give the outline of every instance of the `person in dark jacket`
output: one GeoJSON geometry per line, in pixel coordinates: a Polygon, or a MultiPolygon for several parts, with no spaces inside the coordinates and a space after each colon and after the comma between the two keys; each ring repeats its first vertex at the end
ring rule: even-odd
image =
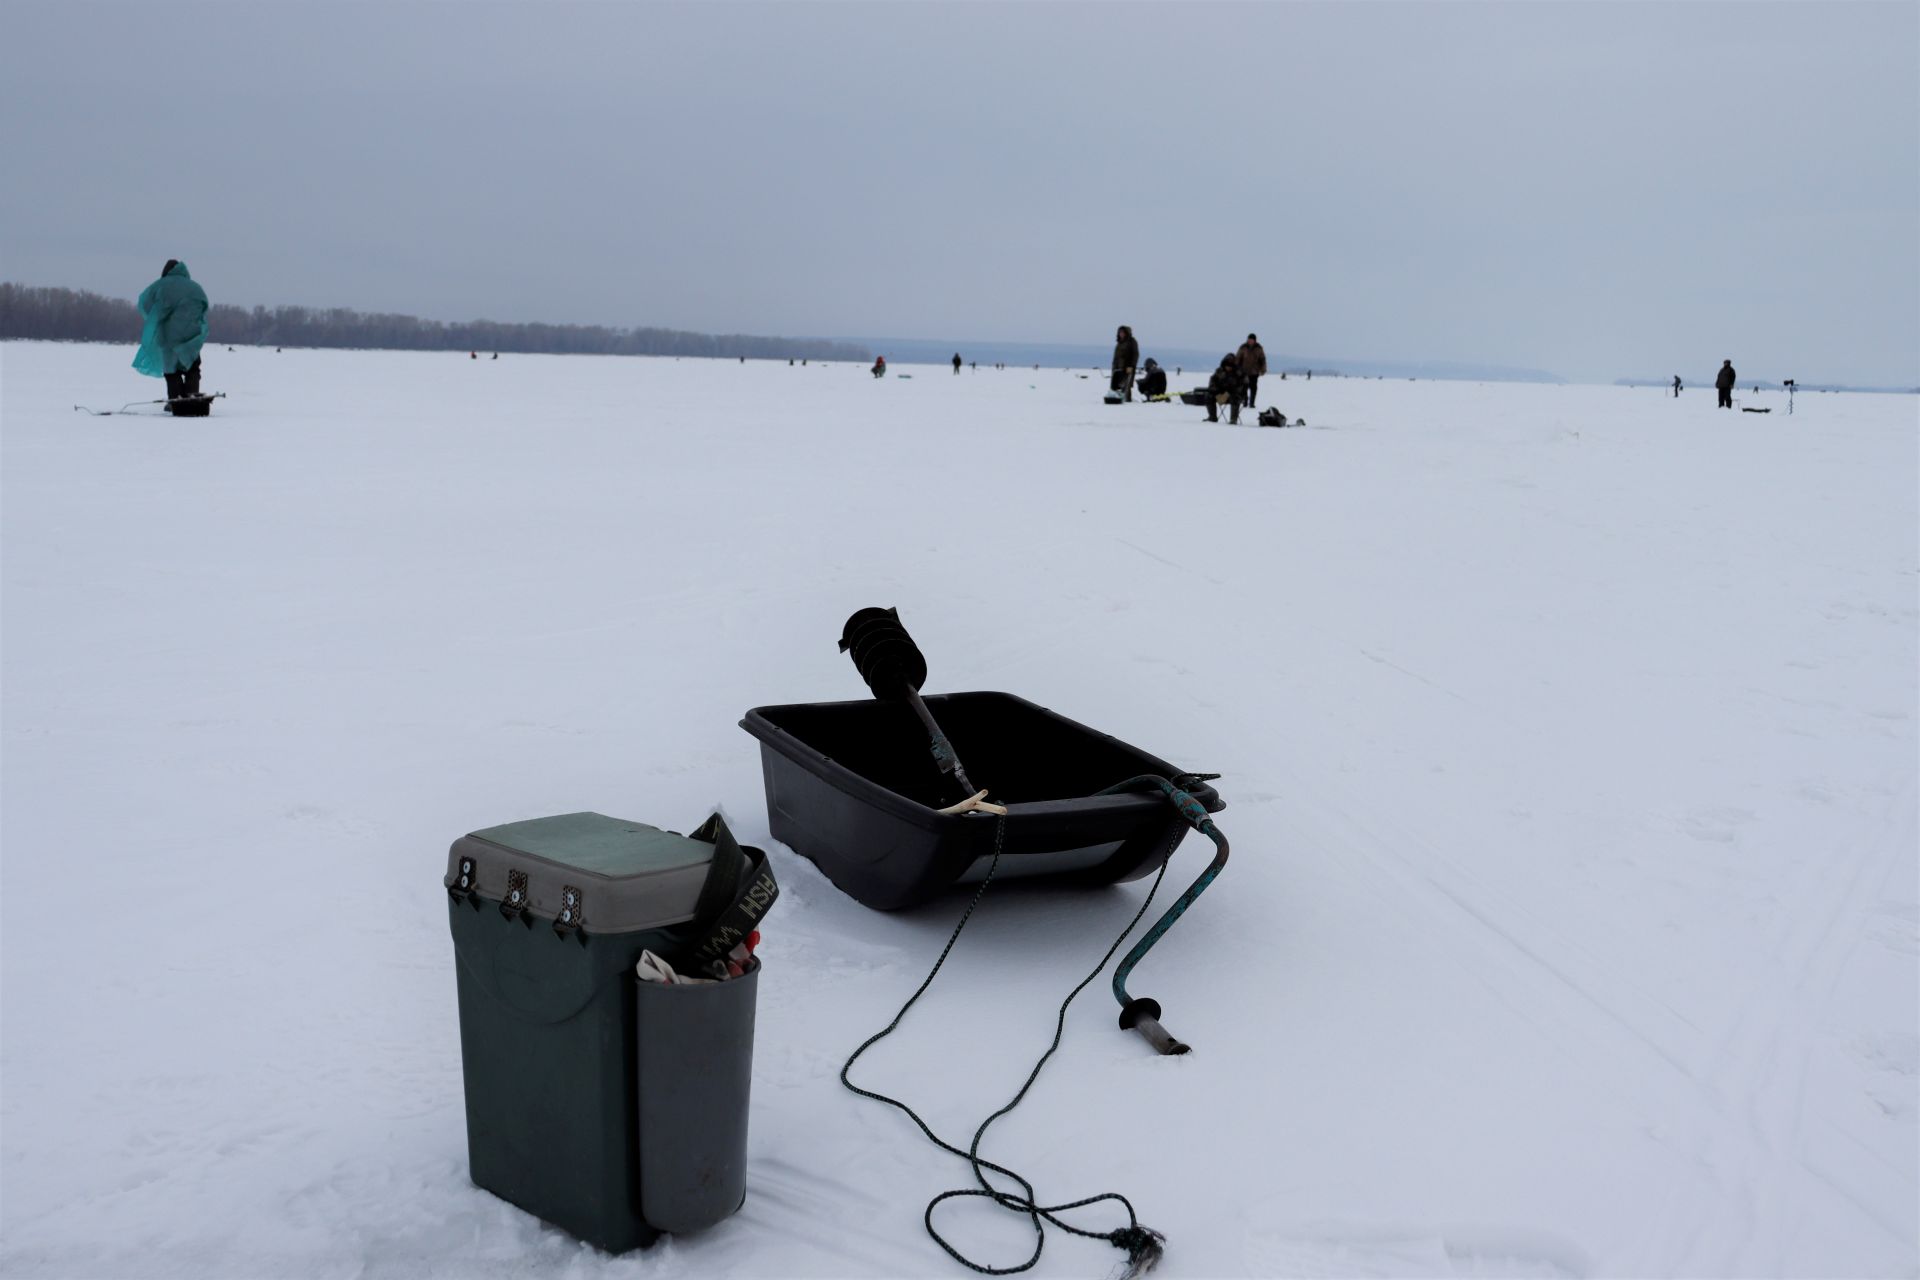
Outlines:
{"type": "Polygon", "coordinates": [[[1150,398],[1166,394],[1168,378],[1163,368],[1151,357],[1145,361],[1138,383],[1138,388],[1143,396],[1150,398]]]}
{"type": "Polygon", "coordinates": [[[952,357],[951,363],[954,374],[957,375],[961,370],[963,362],[960,354],[956,352],[952,357]]]}
{"type": "Polygon", "coordinates": [[[1246,382],[1245,404],[1251,408],[1256,404],[1258,378],[1267,372],[1267,362],[1264,350],[1256,335],[1250,333],[1245,343],[1241,345],[1237,353],[1246,382]]]}
{"type": "Polygon", "coordinates": [[[200,395],[201,349],[208,335],[208,297],[200,285],[191,279],[185,263],[169,259],[160,277],[141,292],[137,305],[144,322],[141,342],[132,366],[145,375],[165,378],[170,413],[173,401],[200,395]]]}
{"type": "Polygon", "coordinates": [[[1209,379],[1208,422],[1218,422],[1217,409],[1222,403],[1230,406],[1230,423],[1237,425],[1245,391],[1245,376],[1237,352],[1228,352],[1209,379]]]}
{"type": "Polygon", "coordinates": [[[1117,330],[1115,348],[1112,361],[1111,389],[1127,401],[1131,401],[1134,376],[1139,363],[1139,346],[1129,326],[1122,325],[1117,330]]]}
{"type": "Polygon", "coordinates": [[[886,372],[886,364],[884,356],[878,356],[870,371],[876,379],[884,376],[886,372]]]}
{"type": "Polygon", "coordinates": [[[1678,398],[1682,390],[1683,386],[1682,380],[1679,375],[1675,375],[1673,380],[1672,389],[1674,398],[1678,398]]]}
{"type": "Polygon", "coordinates": [[[1732,408],[1731,394],[1736,382],[1736,372],[1729,359],[1723,361],[1723,365],[1716,378],[1715,386],[1718,392],[1718,407],[1732,408]]]}

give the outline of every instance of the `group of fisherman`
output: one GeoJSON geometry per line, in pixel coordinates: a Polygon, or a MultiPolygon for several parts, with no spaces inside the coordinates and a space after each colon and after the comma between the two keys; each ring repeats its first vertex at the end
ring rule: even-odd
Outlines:
{"type": "MultiPolygon", "coordinates": [[[[1256,335],[1251,332],[1237,350],[1225,354],[1209,379],[1205,393],[1208,421],[1217,421],[1220,407],[1228,407],[1230,423],[1238,423],[1241,409],[1255,407],[1259,380],[1268,370],[1266,354],[1256,335]]],[[[1167,374],[1151,357],[1141,364],[1138,343],[1129,325],[1120,325],[1117,331],[1111,369],[1111,389],[1122,401],[1131,401],[1136,386],[1143,396],[1150,399],[1167,395],[1167,374]]]]}

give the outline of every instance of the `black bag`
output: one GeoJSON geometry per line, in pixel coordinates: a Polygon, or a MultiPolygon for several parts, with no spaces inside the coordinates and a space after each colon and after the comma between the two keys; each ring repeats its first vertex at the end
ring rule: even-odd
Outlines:
{"type": "Polygon", "coordinates": [[[1263,427],[1284,427],[1288,424],[1283,413],[1276,408],[1270,407],[1260,411],[1258,415],[1258,424],[1263,427]]]}
{"type": "Polygon", "coordinates": [[[715,855],[695,909],[692,943],[674,958],[702,977],[710,975],[707,965],[724,960],[730,950],[756,928],[761,917],[780,895],[767,854],[757,847],[738,844],[717,812],[692,833],[691,839],[714,845],[715,855]]]}

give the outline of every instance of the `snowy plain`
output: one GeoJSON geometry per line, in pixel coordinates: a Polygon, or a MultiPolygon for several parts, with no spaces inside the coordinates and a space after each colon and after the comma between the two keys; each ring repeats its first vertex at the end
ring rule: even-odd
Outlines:
{"type": "MultiPolygon", "coordinates": [[[[10,343],[0,348],[0,533],[4,533],[0,1267],[9,1277],[964,1276],[921,1231],[925,1201],[968,1177],[897,1114],[844,1092],[838,1065],[920,981],[962,900],[891,916],[863,910],[767,834],[750,706],[864,696],[835,639],[854,608],[896,605],[932,664],[928,690],[1006,689],[1219,780],[1232,864],[1133,977],[1194,1053],[1163,1060],[1117,1029],[1103,981],[1082,996],[1049,1074],[988,1143],[1053,1202],[1118,1189],[1169,1239],[1160,1276],[1912,1276],[1920,1273],[1920,878],[1917,862],[1920,432],[1913,396],[1761,395],[1771,415],[1716,412],[1709,391],[1267,378],[1261,394],[1308,428],[1211,427],[1183,405],[1108,405],[1078,372],[907,367],[879,382],[854,365],[209,348],[206,386],[230,393],[207,421],[75,413],[159,394],[120,347],[10,343]],[[612,1259],[543,1226],[467,1182],[451,944],[440,877],[452,838],[500,822],[588,808],[685,830],[719,806],[745,841],[769,845],[784,889],[763,944],[747,1204],[719,1228],[612,1259]]],[[[858,1073],[960,1136],[1014,1091],[1050,1033],[1054,1006],[1140,900],[1141,883],[1090,893],[991,893],[928,999],[858,1073]]],[[[964,1246],[1005,1265],[1027,1255],[1022,1222],[970,1206],[944,1220],[964,1246]]],[[[1117,1252],[1054,1232],[1035,1276],[1108,1275],[1117,1252]]],[[[1192,836],[1174,857],[1170,887],[1197,875],[1211,848],[1192,836]]]]}

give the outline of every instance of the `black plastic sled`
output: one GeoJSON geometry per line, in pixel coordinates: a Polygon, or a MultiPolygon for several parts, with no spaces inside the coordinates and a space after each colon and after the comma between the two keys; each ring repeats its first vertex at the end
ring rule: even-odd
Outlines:
{"type": "MultiPolygon", "coordinates": [[[[771,835],[813,861],[836,886],[869,908],[894,911],[927,902],[957,884],[978,882],[987,872],[998,822],[979,815],[945,813],[947,783],[928,754],[926,730],[911,708],[899,701],[863,700],[758,707],[748,712],[740,725],[760,741],[771,835]]],[[[1094,794],[1138,775],[1181,776],[1180,769],[1136,747],[1011,694],[978,690],[924,698],[974,779],[1008,810],[998,879],[1017,877],[1084,886],[1105,885],[1149,875],[1167,861],[1190,825],[1161,794],[1142,792],[1094,794]]],[[[1209,813],[1225,807],[1214,788],[1198,781],[1187,789],[1209,813]]]]}

